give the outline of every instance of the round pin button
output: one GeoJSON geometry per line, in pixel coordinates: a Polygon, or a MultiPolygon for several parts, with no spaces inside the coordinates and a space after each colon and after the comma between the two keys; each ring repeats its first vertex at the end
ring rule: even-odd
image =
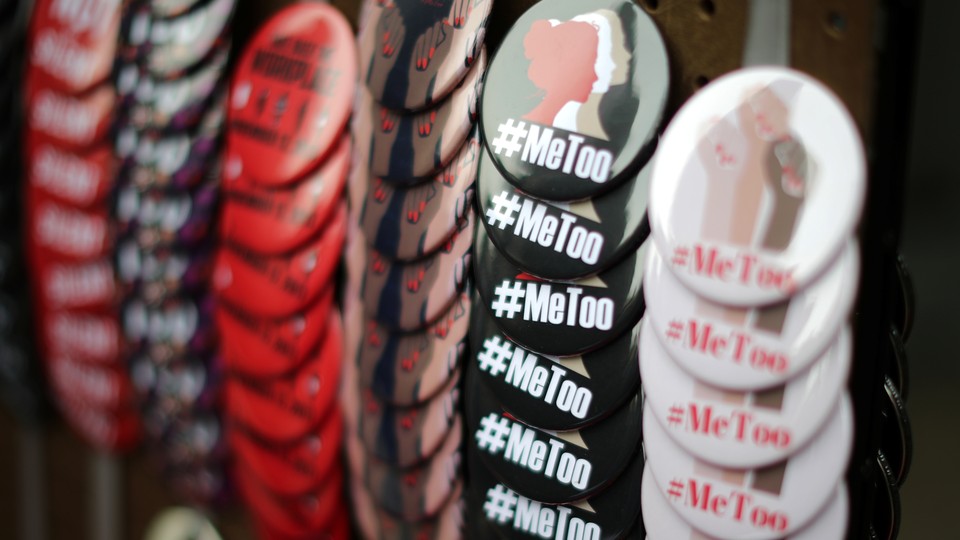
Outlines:
{"type": "Polygon", "coordinates": [[[836,410],[847,380],[852,360],[852,341],[849,329],[845,329],[824,356],[783,384],[747,393],[734,391],[704,383],[685,372],[673,362],[658,340],[651,325],[647,324],[641,333],[639,363],[642,380],[651,382],[645,386],[646,401],[653,414],[673,439],[687,452],[702,460],[719,466],[737,468],[756,468],[784,460],[800,449],[816,436],[836,410]]]}
{"type": "Polygon", "coordinates": [[[106,411],[93,408],[81,401],[74,399],[67,394],[57,394],[53,398],[68,424],[81,438],[94,447],[108,452],[117,453],[123,452],[134,447],[139,440],[141,434],[139,416],[134,408],[128,408],[117,411],[106,411]]]}
{"type": "Polygon", "coordinates": [[[88,262],[74,263],[66,263],[52,262],[48,264],[34,265],[34,271],[39,274],[39,291],[43,302],[49,309],[110,309],[118,297],[113,268],[108,258],[88,262]]]}
{"type": "Polygon", "coordinates": [[[45,360],[52,387],[61,395],[67,395],[94,408],[113,411],[133,405],[134,391],[125,371],[116,363],[110,366],[85,363],[72,358],[67,354],[54,354],[45,360]]]}
{"type": "Polygon", "coordinates": [[[891,467],[889,462],[882,451],[878,451],[876,459],[876,469],[874,479],[876,491],[876,498],[871,518],[871,530],[875,533],[877,538],[884,540],[895,540],[899,535],[902,507],[896,474],[891,467]]]}
{"type": "Polygon", "coordinates": [[[553,523],[553,534],[561,538],[589,538],[599,540],[639,539],[644,537],[629,536],[640,514],[641,501],[640,484],[644,468],[643,452],[637,452],[633,460],[608,488],[586,500],[560,505],[542,504],[525,496],[500,482],[482,462],[475,449],[470,448],[467,453],[470,487],[467,497],[467,505],[471,521],[486,529],[482,538],[496,537],[514,539],[529,538],[537,533],[537,525],[543,523],[553,523]],[[530,514],[537,516],[537,521],[522,519],[530,514]]]}
{"type": "Polygon", "coordinates": [[[838,98],[821,83],[804,74],[782,68],[750,68],[718,78],[687,102],[674,118],[661,140],[654,168],[650,196],[650,223],[659,250],[679,279],[699,295],[723,304],[746,306],[762,305],[784,300],[816,279],[844,248],[859,218],[865,191],[865,162],[863,146],[855,124],[838,98]]]}
{"type": "Polygon", "coordinates": [[[399,519],[378,507],[366,487],[356,478],[352,483],[350,491],[353,512],[359,528],[365,538],[379,538],[383,540],[401,540],[411,538],[417,538],[423,540],[440,540],[463,537],[466,518],[464,504],[462,499],[463,483],[458,483],[444,508],[434,518],[412,522],[399,519]]]}
{"type": "Polygon", "coordinates": [[[132,235],[141,249],[151,250],[160,247],[177,246],[191,248],[208,239],[208,235],[219,200],[219,180],[211,178],[190,192],[157,190],[141,191],[133,184],[128,183],[118,186],[114,216],[118,235],[132,235]]]}
{"type": "Polygon", "coordinates": [[[61,260],[88,261],[106,256],[113,247],[113,234],[106,206],[95,207],[88,210],[82,210],[58,203],[41,190],[29,186],[26,190],[27,237],[36,253],[42,257],[47,256],[61,260]]]}
{"type": "Polygon", "coordinates": [[[391,258],[402,260],[411,260],[430,255],[438,250],[453,234],[472,206],[480,145],[477,136],[471,136],[464,144],[456,158],[434,179],[409,187],[394,186],[390,181],[378,178],[370,179],[369,184],[362,178],[363,186],[350,187],[364,192],[362,205],[358,208],[361,225],[368,240],[377,251],[391,258]]]}
{"type": "Polygon", "coordinates": [[[634,360],[638,352],[640,323],[601,349],[579,356],[563,358],[540,356],[517,345],[500,331],[480,301],[476,298],[471,317],[471,341],[475,346],[469,361],[476,364],[479,381],[497,398],[504,410],[517,420],[542,429],[563,431],[577,429],[597,423],[615,412],[636,393],[640,380],[640,372],[634,360]]]}
{"type": "Polygon", "coordinates": [[[481,382],[476,363],[468,362],[468,396],[466,410],[468,444],[476,449],[484,463],[499,481],[516,492],[533,500],[551,504],[563,504],[590,498],[612,484],[633,460],[640,446],[641,434],[640,413],[643,400],[639,388],[632,399],[604,420],[576,431],[554,432],[521,423],[504,411],[495,398],[481,382]]]}
{"type": "Polygon", "coordinates": [[[912,460],[913,448],[912,432],[906,406],[892,380],[888,376],[884,382],[884,391],[886,399],[881,406],[880,412],[882,429],[881,442],[881,449],[886,459],[887,465],[893,473],[898,487],[902,486],[908,474],[912,460]]]}
{"type": "Polygon", "coordinates": [[[315,494],[293,497],[281,497],[271,492],[241,463],[235,466],[235,477],[241,494],[259,525],[270,532],[261,536],[268,539],[289,539],[324,538],[322,531],[332,530],[340,532],[338,511],[342,510],[340,500],[343,490],[343,474],[337,471],[327,479],[323,488],[315,494]]]}
{"type": "Polygon", "coordinates": [[[431,108],[415,113],[401,113],[377,104],[365,86],[360,85],[355,108],[357,112],[352,129],[360,151],[360,159],[368,163],[370,176],[407,183],[435,175],[454,159],[473,128],[486,64],[486,49],[482,49],[478,58],[466,77],[448,98],[431,108]]]}
{"type": "Polygon", "coordinates": [[[316,171],[294,185],[268,189],[239,178],[230,178],[231,171],[229,167],[224,171],[227,177],[224,183],[226,198],[220,221],[220,230],[226,240],[231,241],[257,253],[275,255],[291,251],[305,243],[319,231],[334,211],[341,199],[350,163],[351,145],[348,137],[344,137],[316,171]]]}
{"type": "Polygon", "coordinates": [[[337,9],[325,4],[308,3],[289,6],[275,15],[257,32],[239,60],[232,86],[229,107],[227,168],[237,168],[251,180],[273,186],[289,184],[315,168],[339,139],[349,116],[357,78],[357,55],[349,23],[337,9]]]}
{"type": "Polygon", "coordinates": [[[608,344],[637,323],[643,314],[644,302],[642,290],[643,266],[647,243],[614,266],[595,276],[574,281],[554,282],[541,280],[514,266],[499,253],[487,235],[484,227],[477,227],[475,249],[477,292],[499,328],[518,345],[534,353],[559,356],[572,356],[584,354],[608,344]]]}
{"type": "Polygon", "coordinates": [[[907,400],[910,384],[910,362],[900,333],[897,329],[896,324],[892,325],[888,335],[890,351],[888,362],[890,363],[887,369],[887,374],[903,401],[907,400]]]}
{"type": "MultiPolygon", "coordinates": [[[[648,467],[644,472],[641,490],[642,510],[648,540],[662,540],[696,538],[704,540],[717,540],[717,538],[696,530],[689,524],[672,508],[658,488],[653,477],[652,468],[648,467]]],[[[842,481],[821,513],[809,525],[782,540],[841,540],[846,536],[849,503],[847,487],[842,481]]]]}
{"type": "Polygon", "coordinates": [[[229,371],[251,378],[275,377],[288,374],[302,366],[315,351],[329,329],[336,324],[336,314],[331,311],[334,293],[333,287],[329,287],[313,305],[294,315],[277,319],[254,316],[226,302],[219,303],[215,316],[220,334],[230,338],[221,340],[221,351],[229,371]]]}
{"type": "Polygon", "coordinates": [[[112,86],[105,84],[100,85],[80,96],[61,93],[44,85],[34,78],[28,81],[26,93],[26,115],[29,119],[28,130],[41,133],[53,141],[66,148],[85,149],[98,146],[103,142],[112,123],[116,102],[116,93],[112,86]],[[69,118],[73,121],[64,121],[69,118]]]}
{"type": "Polygon", "coordinates": [[[128,297],[125,304],[121,309],[121,320],[124,336],[131,347],[169,348],[175,353],[191,352],[197,354],[209,352],[217,342],[217,336],[213,321],[214,301],[209,295],[203,294],[199,296],[181,296],[170,299],[158,305],[149,305],[137,297],[128,297]]]}
{"type": "Polygon", "coordinates": [[[458,371],[443,390],[429,401],[418,406],[405,408],[393,407],[380,402],[368,391],[363,391],[359,403],[360,409],[358,427],[358,432],[365,448],[372,456],[400,468],[409,467],[423,462],[434,456],[448,435],[458,415],[460,371],[458,371]]]}
{"type": "Polygon", "coordinates": [[[75,152],[59,146],[50,139],[31,132],[27,139],[27,154],[29,162],[28,184],[44,191],[59,201],[80,208],[88,208],[102,203],[113,188],[115,169],[112,147],[108,144],[99,145],[83,152],[75,152]]]}
{"type": "Polygon", "coordinates": [[[216,260],[213,278],[213,290],[224,300],[252,314],[267,317],[285,317],[299,312],[312,303],[329,286],[344,242],[347,216],[346,207],[342,204],[332,217],[332,222],[312,241],[294,252],[280,256],[261,256],[248,251],[229,247],[221,248],[216,260]]]}
{"type": "Polygon", "coordinates": [[[481,126],[484,140],[494,162],[508,180],[528,194],[548,200],[580,200],[596,196],[627,180],[649,156],[659,129],[667,99],[670,78],[666,48],[653,20],[634,3],[624,0],[552,0],[539,2],[520,17],[510,30],[491,64],[482,100],[481,126]]]}
{"type": "Polygon", "coordinates": [[[437,2],[391,2],[373,6],[366,14],[366,19],[361,23],[365,32],[371,32],[371,36],[361,35],[358,40],[360,44],[361,73],[374,98],[388,108],[396,110],[418,110],[446,97],[466,75],[481,49],[493,0],[441,0],[437,2]]]}
{"type": "Polygon", "coordinates": [[[546,202],[529,196],[507,182],[496,168],[488,152],[484,152],[481,160],[478,184],[479,211],[488,235],[503,257],[529,273],[547,279],[572,279],[594,274],[608,268],[639,246],[649,233],[646,217],[646,207],[651,167],[647,166],[636,176],[610,192],[592,199],[573,203],[546,202]]]}
{"type": "Polygon", "coordinates": [[[192,508],[180,506],[182,507],[170,507],[164,510],[150,521],[145,534],[145,540],[181,540],[185,538],[193,538],[197,540],[222,540],[222,538],[206,516],[199,511],[192,508]]]}
{"type": "Polygon", "coordinates": [[[234,12],[236,0],[209,0],[195,5],[193,9],[179,16],[166,18],[151,17],[149,32],[146,45],[146,65],[151,72],[170,77],[182,73],[199,62],[215,49],[218,41],[226,38],[228,24],[234,12]]]}
{"type": "Polygon", "coordinates": [[[470,321],[470,296],[463,292],[441,318],[429,327],[416,333],[398,333],[371,319],[365,323],[360,343],[357,360],[360,384],[374,394],[379,401],[397,406],[413,406],[428,400],[437,394],[448,382],[459,367],[461,355],[465,353],[467,332],[470,321]]]}
{"type": "Polygon", "coordinates": [[[911,334],[916,311],[915,300],[915,289],[911,275],[902,254],[898,254],[896,260],[896,269],[898,285],[894,298],[895,319],[894,320],[898,329],[903,336],[902,340],[906,342],[911,334]]]}
{"type": "Polygon", "coordinates": [[[461,447],[463,436],[462,417],[458,415],[449,434],[435,455],[423,464],[407,469],[398,469],[386,463],[373,460],[367,462],[364,477],[367,488],[377,505],[387,513],[401,520],[413,522],[436,517],[444,507],[454,493],[462,490],[463,480],[460,468],[462,458],[461,447]]]}
{"type": "Polygon", "coordinates": [[[853,440],[853,413],[849,396],[844,396],[837,411],[817,437],[787,460],[760,469],[739,469],[715,467],[690,455],[673,441],[657,419],[649,406],[644,409],[644,447],[656,486],[674,510],[693,527],[722,538],[750,540],[766,540],[788,537],[810,523],[824,509],[842,476],[848,462],[853,440]]]}
{"type": "Polygon", "coordinates": [[[657,246],[650,248],[646,261],[644,294],[649,307],[647,318],[662,346],[685,371],[709,384],[736,390],[753,390],[781,384],[806,369],[830,347],[849,315],[855,299],[859,276],[859,257],[856,241],[848,240],[844,251],[822,276],[784,302],[757,308],[743,309],[721,305],[699,296],[677,278],[657,246]]]}
{"type": "Polygon", "coordinates": [[[468,212],[466,219],[462,221],[455,233],[438,252],[428,258],[413,262],[393,261],[371,249],[368,255],[368,268],[361,291],[366,312],[373,318],[391,328],[406,331],[418,330],[433,323],[446,312],[464,288],[470,272],[475,217],[473,212],[468,212]]]}
{"type": "Polygon", "coordinates": [[[136,294],[149,305],[155,305],[173,297],[183,294],[196,294],[207,288],[212,271],[214,252],[209,244],[203,244],[197,248],[163,247],[152,249],[143,249],[134,238],[127,237],[118,240],[114,256],[115,266],[110,269],[112,275],[115,267],[118,280],[124,287],[126,294],[136,294]]]}
{"type": "MultiPolygon", "coordinates": [[[[90,40],[75,34],[71,28],[54,25],[45,25],[41,17],[32,18],[32,45],[29,58],[29,71],[37,70],[40,80],[48,81],[51,86],[63,92],[75,95],[80,94],[105,81],[109,76],[113,63],[116,50],[116,37],[120,22],[118,5],[111,8],[115,10],[104,19],[99,19],[93,23],[97,29],[98,39],[90,40]]],[[[78,22],[86,17],[68,17],[69,20],[78,22]]],[[[47,5],[53,5],[52,1],[47,5]]]]}
{"type": "Polygon", "coordinates": [[[45,310],[39,318],[45,340],[44,346],[49,353],[66,352],[72,357],[85,362],[105,366],[115,366],[119,361],[122,350],[118,320],[113,313],[87,313],[80,311],[58,310],[45,310]]]}

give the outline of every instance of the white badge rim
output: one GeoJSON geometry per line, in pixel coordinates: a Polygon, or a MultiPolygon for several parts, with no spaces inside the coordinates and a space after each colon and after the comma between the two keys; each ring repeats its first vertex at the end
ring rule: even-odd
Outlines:
{"type": "MultiPolygon", "coordinates": [[[[705,382],[726,388],[745,391],[760,389],[783,383],[806,369],[835,343],[852,309],[858,288],[860,264],[858,242],[851,238],[840,255],[823,275],[789,300],[792,306],[805,306],[790,309],[781,337],[755,329],[747,331],[751,343],[763,346],[764,350],[782,353],[788,360],[786,367],[778,371],[753,369],[748,362],[722,361],[715,357],[671,342],[666,335],[672,322],[695,319],[691,316],[700,303],[718,310],[724,307],[696,294],[681,283],[671,271],[656,246],[648,252],[644,274],[645,282],[646,317],[654,328],[660,344],[684,370],[705,382]]],[[[700,316],[698,322],[711,324],[720,336],[731,336],[737,329],[721,320],[700,316]]]]}
{"type": "MultiPolygon", "coordinates": [[[[813,184],[813,189],[830,189],[828,194],[809,198],[816,203],[805,204],[790,244],[782,253],[765,256],[766,261],[776,262],[779,269],[790,271],[792,278],[781,287],[757,287],[696,276],[670,266],[683,283],[701,295],[721,303],[740,306],[761,305],[785,298],[817,277],[841,249],[857,223],[864,203],[866,166],[863,145],[852,117],[832,91],[812,77],[791,69],[775,67],[744,68],[717,79],[686,102],[664,132],[654,163],[649,213],[652,232],[660,252],[673,255],[675,247],[689,247],[700,240],[701,221],[696,203],[680,205],[684,200],[702,201],[706,191],[703,178],[683,182],[685,168],[696,149],[690,142],[700,140],[706,123],[718,117],[718,111],[734,111],[747,91],[775,81],[799,83],[789,128],[800,136],[819,173],[813,184]]],[[[702,242],[706,247],[717,246],[727,255],[744,251],[735,246],[702,242]]],[[[761,249],[752,249],[751,254],[763,254],[761,249]]]]}
{"type": "MultiPolygon", "coordinates": [[[[782,414],[747,405],[734,407],[720,401],[695,397],[696,385],[702,382],[685,372],[671,360],[648,324],[641,331],[639,361],[642,380],[652,382],[644,387],[646,401],[660,424],[683,449],[702,460],[725,467],[742,468],[760,467],[781,461],[804,447],[826,424],[831,413],[837,409],[845,388],[852,361],[852,341],[850,328],[842,331],[833,347],[806,370],[787,382],[784,392],[782,414]],[[731,437],[723,439],[681,429],[672,429],[669,420],[673,406],[697,402],[701,406],[710,405],[720,418],[732,418],[733,412],[743,412],[751,419],[750,426],[757,426],[761,422],[771,427],[790,428],[790,442],[781,447],[769,446],[762,447],[747,441],[738,441],[731,437]]],[[[721,392],[725,389],[705,384],[709,391],[721,392]]],[[[738,429],[735,422],[726,430],[733,435],[738,429]]]]}
{"type": "MultiPolygon", "coordinates": [[[[764,494],[756,490],[744,489],[751,497],[751,507],[745,510],[744,522],[716,517],[704,512],[694,510],[668,500],[668,504],[689,523],[697,529],[711,532],[721,538],[736,538],[740,540],[772,540],[785,537],[803,529],[828,502],[830,494],[843,477],[853,445],[853,415],[850,395],[845,393],[833,417],[814,440],[791,457],[792,464],[786,467],[781,492],[784,496],[777,498],[764,494]],[[748,525],[750,511],[761,506],[769,512],[788,512],[788,522],[783,530],[759,529],[748,525]]],[[[643,418],[644,446],[647,456],[647,466],[651,468],[654,479],[661,492],[665,494],[672,480],[688,478],[696,466],[704,464],[681,449],[658,423],[649,407],[645,405],[643,418]]],[[[749,475],[751,471],[742,469],[727,469],[749,475]]]]}
{"type": "MultiPolygon", "coordinates": [[[[659,492],[649,467],[644,472],[641,488],[642,512],[646,533],[646,540],[671,540],[689,538],[696,530],[671,508],[666,499],[659,492]]],[[[823,511],[810,523],[799,531],[783,539],[785,540],[842,540],[847,532],[849,501],[848,491],[845,481],[841,480],[823,511]]],[[[710,540],[715,540],[719,537],[707,535],[700,533],[710,540]]]]}

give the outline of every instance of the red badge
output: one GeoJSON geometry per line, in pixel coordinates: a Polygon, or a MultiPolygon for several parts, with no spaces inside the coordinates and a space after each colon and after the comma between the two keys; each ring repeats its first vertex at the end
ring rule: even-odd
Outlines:
{"type": "Polygon", "coordinates": [[[55,398],[58,403],[58,407],[70,426],[88,443],[100,449],[112,452],[121,452],[131,449],[139,440],[141,432],[139,418],[136,409],[123,409],[115,412],[97,409],[66,395],[59,395],[55,398]]]}
{"type": "Polygon", "coordinates": [[[357,55],[352,31],[347,21],[337,9],[324,4],[306,3],[291,6],[281,11],[261,28],[239,60],[232,86],[229,107],[228,151],[239,156],[239,172],[258,182],[274,185],[286,184],[316,168],[341,135],[350,113],[357,80],[357,55]]]}
{"type": "Polygon", "coordinates": [[[326,229],[311,242],[296,252],[278,257],[265,257],[228,247],[221,248],[216,260],[213,279],[213,289],[223,299],[253,314],[271,317],[285,317],[301,311],[316,300],[323,290],[332,285],[332,276],[339,261],[346,231],[346,206],[342,204],[326,229]]]}
{"type": "Polygon", "coordinates": [[[338,470],[326,481],[323,487],[316,495],[295,497],[279,497],[269,491],[241,462],[234,469],[238,489],[253,513],[261,538],[272,540],[340,539],[349,537],[349,529],[344,530],[342,525],[343,517],[347,515],[346,508],[342,503],[343,487],[343,473],[338,470]],[[334,533],[344,535],[334,537],[334,533]]]}
{"type": "Polygon", "coordinates": [[[105,142],[105,138],[112,122],[116,101],[116,94],[111,84],[102,84],[80,95],[74,95],[60,92],[38,81],[34,71],[27,84],[26,97],[27,122],[30,130],[44,134],[55,142],[68,148],[85,149],[105,142]]]}
{"type": "Polygon", "coordinates": [[[80,210],[63,205],[55,201],[43,191],[28,187],[27,192],[28,237],[41,259],[50,258],[61,260],[89,260],[99,258],[108,254],[113,245],[113,235],[109,221],[109,213],[105,206],[89,210],[80,210]]]}
{"type": "Polygon", "coordinates": [[[88,208],[104,201],[107,195],[112,190],[115,171],[112,146],[108,143],[103,144],[82,152],[72,151],[56,143],[51,139],[31,130],[27,137],[27,157],[29,164],[28,182],[31,187],[41,189],[55,199],[75,207],[88,208]]]}
{"type": "Polygon", "coordinates": [[[118,410],[133,405],[134,391],[123,367],[119,365],[105,366],[80,362],[66,354],[60,355],[55,354],[47,360],[46,364],[52,387],[61,395],[65,395],[98,409],[118,410]]]}
{"type": "Polygon", "coordinates": [[[350,163],[351,145],[348,137],[343,137],[320,168],[293,186],[272,189],[264,188],[242,178],[230,178],[232,157],[226,158],[224,185],[226,189],[226,197],[221,220],[221,231],[226,240],[236,243],[254,252],[267,255],[286,253],[302,245],[315,235],[328,220],[343,192],[350,163]]]}
{"type": "Polygon", "coordinates": [[[38,79],[65,93],[72,94],[82,93],[105,81],[110,73],[114,59],[116,48],[116,37],[120,18],[115,17],[103,25],[105,39],[94,42],[86,42],[68,30],[52,26],[43,26],[40,21],[34,21],[32,45],[30,55],[30,69],[37,71],[36,75],[38,79]]]}
{"type": "Polygon", "coordinates": [[[39,275],[39,287],[42,303],[49,309],[107,309],[113,305],[118,296],[112,262],[107,257],[89,262],[60,262],[50,261],[34,269],[39,275]]]}

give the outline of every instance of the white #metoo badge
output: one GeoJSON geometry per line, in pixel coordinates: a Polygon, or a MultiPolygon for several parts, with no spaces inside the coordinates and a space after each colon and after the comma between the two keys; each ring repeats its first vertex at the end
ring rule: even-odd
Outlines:
{"type": "Polygon", "coordinates": [[[681,281],[700,295],[725,304],[745,306],[760,305],[784,299],[814,280],[837,255],[859,219],[865,191],[865,156],[857,130],[844,106],[824,85],[801,73],[781,68],[751,68],[722,77],[700,91],[683,106],[664,133],[657,154],[652,177],[649,216],[657,247],[681,281]]]}
{"type": "Polygon", "coordinates": [[[723,538],[743,540],[770,540],[788,537],[808,524],[824,509],[842,476],[849,459],[853,435],[852,407],[849,396],[844,395],[837,412],[815,439],[787,460],[759,469],[738,469],[713,466],[688,454],[670,438],[649,407],[644,408],[643,427],[647,462],[659,490],[678,514],[695,528],[723,538]]]}
{"type": "MultiPolygon", "coordinates": [[[[696,530],[674,511],[659,490],[653,477],[651,467],[645,469],[641,492],[642,508],[644,524],[646,531],[646,540],[718,540],[724,537],[708,535],[696,530]]],[[[848,518],[848,492],[844,482],[840,482],[830,500],[824,507],[822,512],[809,525],[782,540],[842,540],[846,533],[848,518]]]]}
{"type": "Polygon", "coordinates": [[[807,444],[821,429],[836,410],[846,382],[851,362],[851,342],[849,330],[843,331],[824,357],[784,384],[749,393],[730,391],[703,383],[686,373],[673,362],[656,338],[650,325],[645,325],[642,330],[639,355],[642,380],[650,382],[645,385],[646,403],[661,425],[684,450],[703,460],[725,467],[760,467],[785,459],[807,444]]]}
{"type": "Polygon", "coordinates": [[[856,295],[859,267],[859,258],[856,242],[850,239],[840,256],[821,277],[786,301],[763,307],[746,309],[723,306],[698,296],[681,284],[668,268],[668,264],[657,249],[649,250],[646,263],[644,292],[647,306],[646,316],[661,344],[684,370],[707,383],[735,390],[754,390],[783,383],[805,369],[834,343],[848,316],[856,295]]]}

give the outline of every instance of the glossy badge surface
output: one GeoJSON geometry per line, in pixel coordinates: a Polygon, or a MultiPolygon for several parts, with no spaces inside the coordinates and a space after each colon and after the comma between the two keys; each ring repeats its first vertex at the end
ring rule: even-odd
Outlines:
{"type": "Polygon", "coordinates": [[[360,24],[363,29],[358,38],[360,50],[361,76],[377,101],[390,109],[401,110],[418,110],[446,97],[465,76],[481,49],[488,19],[494,0],[442,0],[430,2],[408,1],[383,2],[371,1],[360,24]]]}
{"type": "Polygon", "coordinates": [[[477,292],[500,329],[515,342],[534,353],[559,356],[573,356],[592,351],[608,344],[637,323],[643,314],[644,302],[641,288],[646,244],[612,267],[596,276],[574,281],[547,281],[538,279],[510,263],[499,253],[487,236],[484,227],[478,227],[475,249],[477,292]]]}
{"type": "Polygon", "coordinates": [[[276,15],[259,30],[239,60],[231,89],[229,108],[228,153],[226,159],[229,167],[237,167],[253,181],[273,186],[290,184],[317,166],[339,138],[350,114],[357,78],[357,56],[351,29],[342,14],[331,6],[315,3],[290,6],[276,15]]]}
{"type": "Polygon", "coordinates": [[[610,192],[592,199],[571,203],[547,202],[527,195],[507,182],[494,165],[487,151],[481,160],[478,184],[479,212],[488,236],[503,256],[525,271],[545,279],[572,279],[595,274],[608,268],[637,248],[649,233],[646,211],[651,166],[647,166],[638,174],[610,192]]]}
{"type": "Polygon", "coordinates": [[[504,176],[524,192],[549,200],[581,200],[608,191],[629,177],[649,156],[663,115],[669,86],[669,69],[665,46],[653,20],[634,3],[623,0],[546,0],[533,6],[514,24],[491,63],[482,100],[481,128],[487,149],[504,176]]]}
{"type": "Polygon", "coordinates": [[[854,122],[838,98],[822,84],[804,74],[781,68],[750,68],[714,80],[682,107],[663,135],[655,162],[651,187],[649,217],[657,247],[679,279],[699,295],[728,305],[753,306],[785,300],[819,276],[842,250],[860,217],[866,182],[864,149],[854,122]]]}

